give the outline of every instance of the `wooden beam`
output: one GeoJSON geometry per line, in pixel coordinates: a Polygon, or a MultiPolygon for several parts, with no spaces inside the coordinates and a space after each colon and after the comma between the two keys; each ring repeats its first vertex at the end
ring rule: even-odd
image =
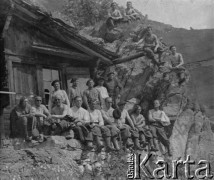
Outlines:
{"type": "Polygon", "coordinates": [[[133,55],[128,56],[123,58],[118,58],[114,60],[113,61],[113,65],[119,64],[133,60],[146,55],[145,54],[144,52],[140,52],[138,53],[137,53],[133,55]]]}
{"type": "Polygon", "coordinates": [[[4,91],[0,91],[0,94],[10,94],[15,95],[17,93],[15,92],[10,92],[4,91]]]}
{"type": "Polygon", "coordinates": [[[8,14],[6,20],[3,30],[2,35],[3,39],[4,38],[9,27],[12,19],[12,13],[14,9],[14,5],[15,4],[11,3],[11,6],[8,14]]]}
{"type": "MultiPolygon", "coordinates": [[[[49,29],[46,24],[42,24],[41,22],[38,22],[38,16],[31,12],[27,10],[24,10],[26,9],[19,6],[21,5],[16,4],[17,10],[14,14],[16,16],[28,23],[34,26],[40,30],[40,31],[49,36],[56,39],[60,40],[69,45],[76,48],[81,51],[91,56],[99,57],[103,63],[110,65],[113,64],[111,60],[103,55],[88,47],[86,46],[88,45],[84,45],[73,38],[73,32],[71,32],[64,27],[59,25],[58,27],[62,30],[64,35],[55,28],[56,29],[51,28],[49,29]],[[23,15],[19,15],[19,12],[23,13],[23,15]],[[29,17],[32,19],[30,20],[25,17],[29,17]],[[26,15],[28,16],[23,16],[26,15]]],[[[41,18],[42,17],[45,15],[40,12],[38,12],[41,13],[41,18]]],[[[79,36],[78,33],[77,36],[79,36]]]]}
{"type": "Polygon", "coordinates": [[[34,45],[32,45],[31,48],[35,51],[41,53],[57,56],[73,59],[83,61],[88,61],[93,60],[93,57],[77,52],[70,51],[70,50],[58,47],[50,46],[34,45]]]}
{"type": "MultiPolygon", "coordinates": [[[[113,62],[109,59],[100,54],[85,46],[73,39],[66,38],[61,36],[62,37],[57,36],[59,37],[53,36],[72,46],[84,52],[89,55],[99,57],[100,59],[103,63],[111,65],[112,63],[113,62]]],[[[40,29],[41,31],[45,31],[41,28],[40,29]]]]}

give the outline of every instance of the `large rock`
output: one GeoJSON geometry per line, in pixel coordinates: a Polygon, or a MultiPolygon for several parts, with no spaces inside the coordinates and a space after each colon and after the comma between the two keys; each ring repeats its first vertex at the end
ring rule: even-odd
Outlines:
{"type": "Polygon", "coordinates": [[[189,131],[194,121],[194,112],[190,109],[186,109],[185,111],[181,113],[181,114],[176,121],[173,128],[172,134],[170,138],[170,146],[172,150],[173,158],[171,159],[175,160],[180,158],[184,159],[185,157],[186,148],[188,136],[189,131]]]}
{"type": "Polygon", "coordinates": [[[115,41],[116,40],[120,39],[122,36],[122,30],[117,28],[116,28],[114,29],[113,29],[109,31],[105,34],[105,39],[106,41],[111,43],[115,41]]]}

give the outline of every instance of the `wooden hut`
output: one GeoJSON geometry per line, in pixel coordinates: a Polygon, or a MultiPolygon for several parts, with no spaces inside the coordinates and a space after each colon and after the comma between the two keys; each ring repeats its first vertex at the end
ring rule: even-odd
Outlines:
{"type": "Polygon", "coordinates": [[[112,60],[117,58],[117,55],[99,46],[79,35],[75,28],[67,25],[62,20],[53,18],[48,14],[42,11],[38,8],[21,0],[0,0],[0,21],[1,47],[1,62],[5,61],[8,74],[7,83],[7,90],[10,92],[15,92],[15,95],[9,95],[7,106],[4,110],[3,117],[1,120],[1,133],[9,135],[9,114],[11,110],[18,102],[21,96],[31,97],[35,95],[39,95],[43,97],[45,103],[47,103],[49,93],[51,89],[51,81],[58,79],[62,82],[61,84],[62,88],[68,91],[69,84],[72,77],[78,77],[80,81],[80,85],[84,88],[86,80],[91,77],[98,60],[104,64],[108,65],[112,65],[112,60]]]}

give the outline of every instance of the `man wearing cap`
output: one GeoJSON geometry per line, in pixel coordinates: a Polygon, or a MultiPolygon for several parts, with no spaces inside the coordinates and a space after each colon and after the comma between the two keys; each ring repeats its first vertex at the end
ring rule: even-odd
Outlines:
{"type": "Polygon", "coordinates": [[[106,22],[107,25],[110,29],[115,27],[116,25],[117,24],[121,22],[123,18],[120,11],[116,8],[117,6],[115,2],[111,3],[111,8],[109,12],[108,13],[108,18],[106,22]]]}
{"type": "Polygon", "coordinates": [[[132,6],[132,2],[130,1],[128,1],[127,4],[127,8],[125,10],[125,17],[130,21],[134,21],[138,19],[140,19],[139,15],[136,11],[132,6]]]}
{"type": "Polygon", "coordinates": [[[123,89],[121,84],[120,83],[114,76],[114,72],[110,72],[109,74],[108,72],[108,78],[106,82],[105,81],[105,86],[107,89],[109,96],[112,98],[113,102],[113,106],[117,107],[116,106],[116,100],[118,96],[122,90],[123,89]]]}
{"type": "Polygon", "coordinates": [[[159,59],[160,59],[163,52],[163,50],[164,49],[160,48],[158,39],[156,35],[152,33],[152,27],[150,26],[148,26],[146,30],[146,34],[143,37],[138,43],[139,44],[144,43],[143,50],[146,52],[147,56],[153,60],[153,63],[158,65],[160,64],[159,60],[155,58],[155,53],[158,53],[159,55],[159,59]]]}
{"type": "Polygon", "coordinates": [[[93,147],[92,141],[93,143],[93,138],[90,137],[92,136],[88,134],[91,132],[85,132],[85,125],[88,123],[90,123],[90,120],[88,111],[82,108],[82,97],[78,96],[77,95],[74,99],[74,105],[71,109],[71,112],[72,116],[75,120],[74,122],[76,125],[74,129],[76,135],[77,135],[81,142],[85,143],[86,142],[88,147],[91,148],[93,147]]]}
{"type": "Polygon", "coordinates": [[[136,127],[135,127],[133,122],[129,115],[128,111],[125,108],[126,101],[122,101],[118,103],[118,106],[121,113],[121,118],[120,116],[119,122],[121,125],[120,129],[121,128],[125,126],[127,127],[128,126],[132,136],[132,138],[134,142],[135,148],[141,150],[143,150],[143,148],[141,148],[139,140],[139,133],[136,127]],[[129,123],[127,124],[126,125],[126,120],[129,123]]]}
{"type": "Polygon", "coordinates": [[[115,120],[113,116],[113,113],[114,109],[112,107],[112,98],[108,97],[105,100],[105,104],[106,104],[104,109],[101,110],[102,116],[104,120],[104,125],[109,128],[109,131],[110,129],[113,144],[116,150],[119,150],[120,149],[118,143],[117,138],[120,132],[120,131],[117,127],[117,122],[116,124],[115,120]]]}
{"type": "Polygon", "coordinates": [[[92,101],[96,101],[96,109],[101,109],[101,95],[99,91],[95,88],[94,87],[94,81],[91,79],[89,79],[86,84],[88,86],[88,90],[87,88],[83,93],[83,102],[87,110],[90,109],[89,105],[92,101]]]}
{"type": "Polygon", "coordinates": [[[71,116],[70,108],[66,105],[62,103],[62,98],[59,94],[55,96],[56,106],[55,105],[51,112],[51,117],[53,121],[53,123],[57,125],[58,126],[54,126],[54,134],[59,135],[61,135],[63,132],[71,130],[70,129],[70,123],[64,118],[68,115],[71,116]]]}
{"type": "Polygon", "coordinates": [[[42,102],[42,98],[39,96],[38,95],[35,99],[35,106],[33,106],[31,112],[32,110],[32,112],[36,118],[36,127],[38,130],[41,136],[41,140],[43,139],[44,127],[44,122],[46,119],[50,119],[51,117],[51,115],[48,110],[45,106],[46,105],[41,104],[42,102]]]}
{"type": "Polygon", "coordinates": [[[75,103],[74,100],[75,97],[78,96],[82,97],[82,93],[78,87],[78,79],[76,78],[72,78],[70,82],[71,84],[72,82],[72,85],[70,89],[68,90],[70,91],[69,94],[70,106],[73,107],[75,103]]]}
{"type": "Polygon", "coordinates": [[[55,101],[56,95],[60,95],[62,99],[62,103],[66,104],[69,108],[70,107],[70,103],[66,92],[65,91],[60,89],[60,82],[59,80],[55,80],[50,84],[54,87],[54,91],[50,93],[49,101],[48,106],[49,110],[50,110],[56,105],[53,103],[57,102],[55,101]]]}
{"type": "Polygon", "coordinates": [[[98,80],[98,84],[95,88],[99,91],[101,98],[101,107],[104,108],[105,106],[105,100],[108,96],[109,98],[108,92],[106,88],[106,87],[103,86],[105,81],[106,80],[102,77],[99,77],[98,80]]]}

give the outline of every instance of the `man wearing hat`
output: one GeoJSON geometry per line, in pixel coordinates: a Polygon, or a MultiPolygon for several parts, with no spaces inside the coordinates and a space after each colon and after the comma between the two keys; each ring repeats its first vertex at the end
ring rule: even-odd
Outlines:
{"type": "Polygon", "coordinates": [[[139,140],[139,133],[136,127],[135,127],[133,122],[129,115],[128,111],[125,108],[126,101],[122,101],[118,103],[118,108],[121,113],[121,116],[119,120],[121,125],[121,129],[123,127],[128,127],[130,132],[131,132],[132,138],[133,139],[135,148],[139,150],[143,150],[143,148],[141,148],[139,140]],[[128,124],[125,123],[127,122],[128,124]]]}
{"type": "Polygon", "coordinates": [[[108,78],[106,82],[105,81],[105,86],[107,89],[109,96],[112,98],[113,102],[113,106],[117,107],[116,106],[116,100],[118,96],[122,90],[123,89],[122,86],[119,81],[115,78],[114,73],[115,72],[110,72],[107,74],[108,78]]]}
{"type": "Polygon", "coordinates": [[[86,84],[88,86],[88,90],[87,88],[83,93],[83,102],[87,110],[91,109],[90,108],[89,105],[92,101],[96,101],[97,102],[96,105],[96,109],[101,109],[101,96],[99,91],[95,88],[94,87],[94,81],[91,79],[89,79],[86,84]]]}
{"type": "Polygon", "coordinates": [[[99,91],[101,98],[101,107],[104,108],[105,106],[105,100],[108,96],[109,98],[108,92],[106,88],[106,87],[103,86],[105,81],[106,80],[102,77],[99,77],[98,80],[98,84],[95,88],[99,91]]]}
{"type": "Polygon", "coordinates": [[[71,84],[72,82],[72,85],[70,89],[69,90],[69,94],[70,106],[73,107],[75,103],[74,100],[75,97],[78,96],[82,97],[82,93],[78,87],[78,79],[76,78],[72,78],[70,82],[71,84]]]}
{"type": "Polygon", "coordinates": [[[111,4],[111,8],[109,12],[108,13],[108,18],[106,22],[106,23],[109,28],[110,29],[114,28],[116,25],[117,24],[121,22],[123,18],[120,11],[117,9],[117,6],[115,2],[114,2],[112,3],[111,4]]]}

